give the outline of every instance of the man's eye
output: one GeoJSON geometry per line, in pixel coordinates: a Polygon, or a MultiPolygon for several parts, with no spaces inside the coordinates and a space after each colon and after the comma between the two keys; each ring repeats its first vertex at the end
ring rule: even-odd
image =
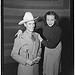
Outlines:
{"type": "Polygon", "coordinates": [[[28,24],[31,25],[31,23],[28,24]]]}
{"type": "Polygon", "coordinates": [[[27,23],[30,25],[34,25],[36,23],[27,23]]]}

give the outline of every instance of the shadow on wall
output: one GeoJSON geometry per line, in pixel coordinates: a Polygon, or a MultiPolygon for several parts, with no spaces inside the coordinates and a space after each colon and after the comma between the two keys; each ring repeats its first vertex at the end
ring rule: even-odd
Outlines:
{"type": "Polygon", "coordinates": [[[63,75],[65,75],[66,72],[66,75],[69,75],[71,71],[73,73],[74,68],[72,67],[74,67],[73,62],[73,27],[74,26],[70,25],[70,19],[67,17],[61,17],[59,23],[59,24],[62,29],[62,39],[61,37],[62,41],[62,51],[61,55],[62,67],[62,71],[63,75]]]}

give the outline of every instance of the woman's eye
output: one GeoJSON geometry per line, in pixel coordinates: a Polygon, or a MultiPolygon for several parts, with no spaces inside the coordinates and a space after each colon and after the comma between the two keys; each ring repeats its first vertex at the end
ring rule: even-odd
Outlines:
{"type": "Polygon", "coordinates": [[[50,20],[53,21],[54,21],[54,19],[50,20]]]}
{"type": "Polygon", "coordinates": [[[53,21],[52,19],[51,21],[53,21]]]}
{"type": "Polygon", "coordinates": [[[46,20],[49,21],[49,19],[46,20]]]}

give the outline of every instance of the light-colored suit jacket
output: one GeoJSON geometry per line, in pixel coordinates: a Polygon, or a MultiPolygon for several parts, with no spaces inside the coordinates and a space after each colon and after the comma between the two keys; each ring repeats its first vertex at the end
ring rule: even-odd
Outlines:
{"type": "Polygon", "coordinates": [[[38,56],[40,55],[41,50],[41,46],[40,42],[38,38],[38,33],[34,32],[33,31],[32,38],[33,39],[29,38],[29,37],[27,33],[25,32],[24,32],[21,37],[16,37],[15,41],[14,39],[14,44],[13,49],[11,53],[12,58],[16,60],[18,62],[24,65],[25,64],[27,59],[31,59],[32,60],[38,56]]]}

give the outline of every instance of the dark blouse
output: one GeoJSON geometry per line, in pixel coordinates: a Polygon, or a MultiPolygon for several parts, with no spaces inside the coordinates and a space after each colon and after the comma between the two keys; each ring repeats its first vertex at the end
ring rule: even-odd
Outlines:
{"type": "MultiPolygon", "coordinates": [[[[45,21],[40,19],[40,21],[37,21],[36,25],[36,29],[34,30],[40,29],[38,28],[42,28],[43,32],[44,39],[43,37],[41,37],[45,40],[42,41],[43,45],[47,47],[48,48],[55,48],[57,46],[61,39],[61,34],[62,30],[61,29],[58,25],[54,25],[51,27],[50,27],[43,22],[45,21]]],[[[26,29],[23,27],[21,27],[22,32],[24,30],[26,29]]]]}
{"type": "Polygon", "coordinates": [[[61,34],[61,28],[58,26],[54,25],[51,27],[50,27],[46,25],[45,24],[43,21],[39,21],[41,22],[37,22],[36,25],[36,29],[41,28],[43,29],[43,36],[47,39],[42,41],[43,45],[47,47],[48,48],[55,48],[58,44],[60,42],[61,34]]]}

